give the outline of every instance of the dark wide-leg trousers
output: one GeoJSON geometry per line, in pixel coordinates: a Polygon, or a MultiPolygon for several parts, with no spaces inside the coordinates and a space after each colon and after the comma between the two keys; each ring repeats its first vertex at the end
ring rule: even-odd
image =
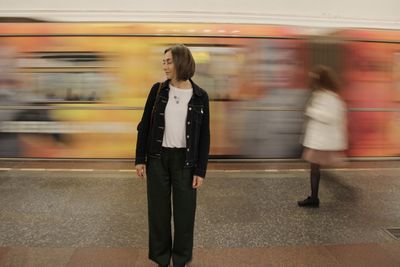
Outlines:
{"type": "Polygon", "coordinates": [[[169,264],[171,256],[175,267],[183,266],[192,259],[194,225],[196,204],[196,190],[192,188],[193,174],[193,168],[184,168],[186,153],[186,148],[162,148],[161,159],[155,158],[149,158],[147,165],[147,185],[148,207],[149,237],[149,258],[159,264],[164,265],[169,264]],[[174,229],[174,237],[172,240],[171,227],[171,210],[173,211],[174,229]],[[171,192],[172,194],[172,208],[171,205],[171,192]]]}

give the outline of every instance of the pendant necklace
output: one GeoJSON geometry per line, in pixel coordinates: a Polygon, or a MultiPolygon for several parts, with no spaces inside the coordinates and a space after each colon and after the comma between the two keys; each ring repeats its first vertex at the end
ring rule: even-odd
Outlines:
{"type": "Polygon", "coordinates": [[[179,104],[180,100],[180,97],[175,95],[174,94],[174,99],[176,104],[179,104]]]}

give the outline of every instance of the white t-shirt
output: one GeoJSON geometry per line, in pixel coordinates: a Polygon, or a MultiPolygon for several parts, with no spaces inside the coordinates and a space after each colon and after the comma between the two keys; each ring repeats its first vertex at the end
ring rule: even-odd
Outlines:
{"type": "Polygon", "coordinates": [[[172,148],[186,148],[186,123],[188,104],[191,98],[193,93],[193,89],[180,89],[173,86],[169,85],[170,89],[169,94],[169,99],[165,111],[165,129],[164,133],[162,146],[172,148]]]}

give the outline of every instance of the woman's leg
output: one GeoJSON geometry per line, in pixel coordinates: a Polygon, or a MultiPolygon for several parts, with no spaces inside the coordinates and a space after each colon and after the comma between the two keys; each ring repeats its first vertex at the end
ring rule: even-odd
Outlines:
{"type": "Polygon", "coordinates": [[[314,199],[318,199],[318,194],[320,178],[320,166],[319,164],[311,163],[310,170],[311,190],[311,197],[314,199]]]}
{"type": "Polygon", "coordinates": [[[192,259],[193,241],[194,227],[196,204],[196,189],[192,189],[193,173],[193,168],[184,168],[186,153],[186,149],[176,149],[174,155],[171,166],[171,173],[173,196],[173,207],[174,229],[174,241],[172,255],[172,259],[175,267],[182,267],[192,259]]]}
{"type": "Polygon", "coordinates": [[[171,182],[166,163],[169,155],[163,154],[161,159],[153,158],[149,158],[147,166],[147,185],[148,207],[149,239],[149,258],[161,265],[168,265],[170,262],[172,246],[171,227],[171,182]]]}
{"type": "Polygon", "coordinates": [[[303,200],[299,201],[298,200],[298,205],[302,207],[318,207],[319,205],[318,193],[320,177],[320,166],[319,164],[311,163],[310,168],[310,174],[311,192],[311,196],[310,196],[303,200]]]}

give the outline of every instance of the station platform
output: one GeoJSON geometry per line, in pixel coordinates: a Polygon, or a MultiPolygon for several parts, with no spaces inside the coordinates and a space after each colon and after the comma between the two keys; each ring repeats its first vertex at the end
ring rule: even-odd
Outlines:
{"type": "MultiPolygon", "coordinates": [[[[309,194],[309,177],[308,164],[300,161],[279,161],[259,162],[249,161],[211,161],[204,185],[199,189],[195,231],[194,257],[190,267],[316,266],[400,266],[400,161],[362,161],[350,162],[346,167],[322,169],[320,192],[320,208],[299,208],[296,202],[309,194]]],[[[0,266],[134,266],[143,267],[157,266],[147,259],[147,214],[145,181],[135,178],[133,161],[92,161],[0,160],[0,266]]]]}

